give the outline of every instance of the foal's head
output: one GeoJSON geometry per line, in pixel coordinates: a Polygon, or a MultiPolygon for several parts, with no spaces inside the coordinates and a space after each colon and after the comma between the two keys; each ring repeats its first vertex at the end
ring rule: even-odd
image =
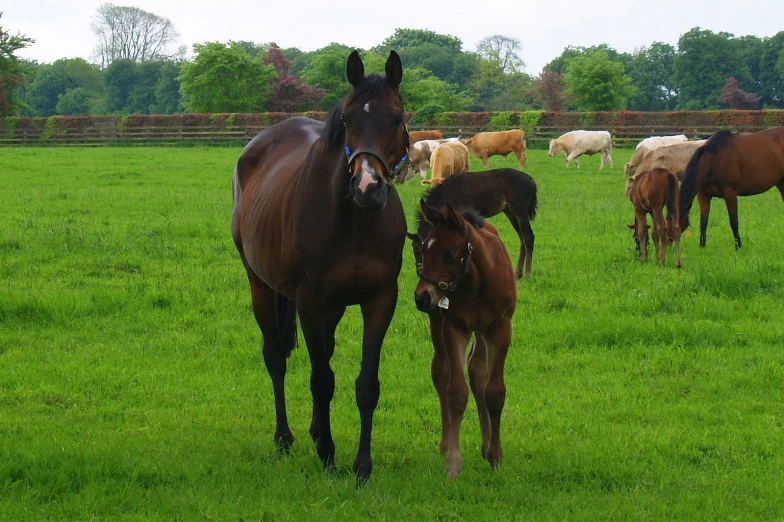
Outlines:
{"type": "Polygon", "coordinates": [[[404,109],[399,87],[402,77],[402,65],[398,55],[391,51],[385,67],[385,77],[375,74],[365,77],[363,62],[355,50],[348,58],[346,72],[347,78],[353,88],[340,106],[334,110],[331,119],[339,119],[344,139],[345,152],[351,177],[349,184],[350,193],[357,205],[364,208],[379,208],[386,204],[388,187],[405,162],[409,143],[404,118],[404,109]]]}
{"type": "MultiPolygon", "coordinates": [[[[420,200],[420,207],[422,218],[430,227],[426,237],[422,238],[420,243],[414,240],[415,258],[418,246],[421,251],[421,265],[420,280],[415,292],[415,300],[418,310],[425,312],[433,312],[444,297],[455,291],[467,268],[469,257],[472,251],[470,229],[464,217],[458,213],[447,202],[445,210],[439,210],[428,205],[424,200],[420,200]]],[[[475,216],[477,227],[482,225],[481,217],[475,216]]]]}

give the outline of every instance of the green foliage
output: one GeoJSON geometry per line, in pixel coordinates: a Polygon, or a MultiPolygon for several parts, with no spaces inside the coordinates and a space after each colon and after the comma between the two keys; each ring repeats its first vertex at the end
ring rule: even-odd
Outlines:
{"type": "Polygon", "coordinates": [[[56,108],[57,114],[61,115],[76,116],[85,116],[91,114],[92,110],[96,103],[100,103],[100,98],[91,93],[86,88],[81,87],[69,90],[64,94],[60,94],[56,108]]]}
{"type": "MultiPolygon", "coordinates": [[[[25,78],[26,66],[16,53],[34,43],[33,39],[20,34],[12,35],[0,24],[0,118],[8,116],[15,116],[26,106],[18,95],[18,89],[25,84],[25,78]]],[[[0,10],[0,20],[3,14],[0,10]]]]}
{"type": "Polygon", "coordinates": [[[182,96],[180,92],[180,84],[178,79],[180,72],[180,64],[173,62],[164,62],[159,72],[159,77],[155,87],[155,104],[152,113],[159,114],[172,114],[184,112],[184,108],[182,104],[182,96]]]}
{"type": "Polygon", "coordinates": [[[43,131],[41,135],[40,141],[45,143],[52,140],[55,132],[55,128],[56,116],[51,116],[46,119],[43,131]]]}
{"type": "Polygon", "coordinates": [[[511,120],[513,112],[509,111],[498,111],[491,114],[489,123],[491,128],[496,129],[505,129],[511,127],[513,122],[511,120]]]}
{"type": "Polygon", "coordinates": [[[634,92],[631,79],[625,75],[623,63],[611,61],[606,51],[596,51],[591,53],[571,59],[567,66],[564,82],[570,95],[574,97],[576,103],[581,110],[596,111],[604,111],[617,110],[624,107],[627,97],[634,92]]]}
{"type": "Polygon", "coordinates": [[[459,38],[449,35],[440,34],[427,30],[397,28],[393,35],[385,39],[380,45],[373,48],[374,52],[385,56],[390,50],[394,50],[400,53],[408,49],[414,48],[425,45],[433,45],[446,50],[452,53],[462,53],[462,42],[459,38]]]}
{"type": "Polygon", "coordinates": [[[105,87],[104,110],[105,114],[120,114],[129,112],[131,97],[137,81],[137,72],[139,65],[134,61],[130,59],[115,59],[108,65],[104,71],[104,83],[105,87]]]}
{"type": "MultiPolygon", "coordinates": [[[[352,50],[348,47],[337,44],[333,44],[315,52],[310,56],[307,65],[301,70],[301,75],[309,85],[316,85],[328,91],[318,102],[318,108],[323,111],[329,111],[344,96],[348,93],[350,87],[345,76],[347,58],[352,50]]],[[[373,71],[366,66],[366,72],[373,71]]]]}
{"type": "Polygon", "coordinates": [[[253,59],[237,44],[231,41],[228,45],[218,42],[212,42],[204,44],[193,44],[195,56],[193,62],[182,64],[179,78],[181,85],[180,90],[183,96],[183,105],[191,112],[256,112],[264,110],[266,101],[270,91],[270,80],[276,76],[274,66],[263,64],[260,58],[253,59]]]}
{"type": "Polygon", "coordinates": [[[717,101],[728,78],[736,77],[742,90],[749,90],[752,83],[752,78],[740,52],[740,45],[733,35],[725,32],[716,33],[696,27],[681,36],[679,43],[679,52],[674,61],[674,80],[678,86],[679,95],[678,110],[711,109],[719,108],[717,101]]]}
{"type": "Polygon", "coordinates": [[[527,128],[531,128],[536,126],[540,123],[543,111],[535,110],[531,111],[525,111],[518,114],[518,123],[520,127],[527,128]]]}
{"type": "Polygon", "coordinates": [[[428,103],[419,108],[414,114],[408,122],[408,126],[419,127],[428,127],[431,125],[431,121],[439,114],[445,112],[445,110],[443,106],[433,103],[428,103]]]}
{"type": "Polygon", "coordinates": [[[674,61],[677,51],[674,47],[665,43],[655,42],[649,47],[643,48],[634,54],[628,65],[627,72],[631,79],[634,90],[628,101],[628,109],[638,111],[666,111],[675,109],[678,99],[676,86],[672,80],[674,69],[674,61]]]}
{"type": "Polygon", "coordinates": [[[595,120],[595,114],[592,112],[584,112],[580,114],[580,118],[579,122],[581,127],[593,127],[595,120]]]}
{"type": "Polygon", "coordinates": [[[457,86],[445,82],[431,75],[427,70],[418,68],[409,68],[404,70],[403,80],[401,84],[401,91],[405,104],[406,110],[417,111],[427,105],[439,105],[447,111],[462,111],[472,102],[466,93],[458,92],[457,86]]]}
{"type": "Polygon", "coordinates": [[[784,108],[784,30],[769,38],[764,39],[761,45],[762,51],[760,56],[759,71],[759,87],[755,92],[761,96],[763,105],[769,107],[784,108]]]}

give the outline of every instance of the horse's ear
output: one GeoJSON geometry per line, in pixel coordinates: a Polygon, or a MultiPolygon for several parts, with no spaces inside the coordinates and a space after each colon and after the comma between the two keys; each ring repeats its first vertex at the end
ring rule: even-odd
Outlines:
{"type": "Polygon", "coordinates": [[[363,63],[359,55],[358,51],[354,50],[349,56],[347,61],[346,74],[349,83],[353,86],[357,86],[365,79],[363,63]]]}
{"type": "Polygon", "coordinates": [[[400,85],[403,76],[402,65],[399,55],[395,51],[391,50],[387,61],[385,67],[386,78],[388,83],[391,87],[396,88],[400,85]]]}
{"type": "Polygon", "coordinates": [[[422,199],[420,199],[420,208],[423,217],[426,222],[432,225],[436,220],[442,217],[440,212],[436,209],[431,207],[422,199]]]}
{"type": "Polygon", "coordinates": [[[416,242],[420,240],[420,238],[418,234],[415,234],[407,232],[407,236],[412,242],[416,242]]]}
{"type": "Polygon", "coordinates": [[[445,216],[447,224],[457,228],[463,228],[463,218],[455,210],[450,203],[446,203],[446,207],[445,216]]]}

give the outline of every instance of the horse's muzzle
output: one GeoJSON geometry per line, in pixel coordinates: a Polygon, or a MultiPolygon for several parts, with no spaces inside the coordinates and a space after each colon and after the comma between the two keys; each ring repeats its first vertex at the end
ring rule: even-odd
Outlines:
{"type": "MultiPolygon", "coordinates": [[[[352,176],[349,185],[349,190],[356,204],[361,208],[383,208],[387,202],[388,188],[387,183],[382,177],[377,174],[373,174],[371,182],[366,179],[361,179],[363,174],[352,176]]],[[[366,173],[365,176],[372,177],[366,173]]]]}
{"type": "Polygon", "coordinates": [[[418,310],[426,313],[430,313],[434,311],[436,307],[436,302],[433,295],[427,290],[415,293],[415,302],[418,310]]]}

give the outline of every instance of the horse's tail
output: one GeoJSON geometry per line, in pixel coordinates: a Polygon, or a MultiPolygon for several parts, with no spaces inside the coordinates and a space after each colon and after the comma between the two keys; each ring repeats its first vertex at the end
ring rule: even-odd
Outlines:
{"type": "Polygon", "coordinates": [[[538,202],[537,192],[538,192],[537,186],[533,178],[529,177],[531,184],[531,189],[532,187],[531,194],[532,194],[531,203],[528,210],[528,216],[529,220],[534,220],[537,214],[538,202]]]}
{"type": "Polygon", "coordinates": [[[684,230],[689,226],[688,215],[697,191],[696,183],[697,179],[697,173],[700,162],[706,150],[706,146],[704,145],[696,150],[689,161],[681,181],[679,211],[682,223],[681,226],[684,230]]]}
{"type": "Polygon", "coordinates": [[[297,344],[296,308],[295,302],[282,294],[277,293],[277,317],[279,334],[287,358],[297,344]]]}

